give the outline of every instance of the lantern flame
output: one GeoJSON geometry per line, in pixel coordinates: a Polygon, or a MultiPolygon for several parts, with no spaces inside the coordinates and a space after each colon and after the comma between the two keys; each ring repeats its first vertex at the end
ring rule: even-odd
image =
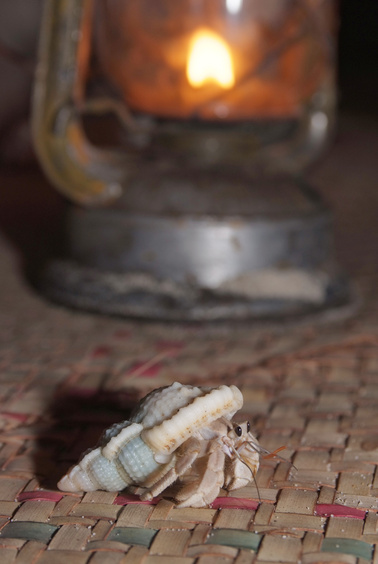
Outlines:
{"type": "Polygon", "coordinates": [[[235,82],[232,57],[227,43],[218,35],[212,31],[208,30],[199,30],[193,37],[190,48],[187,66],[187,77],[191,86],[197,88],[202,86],[208,82],[213,82],[225,89],[231,88],[235,82]]]}

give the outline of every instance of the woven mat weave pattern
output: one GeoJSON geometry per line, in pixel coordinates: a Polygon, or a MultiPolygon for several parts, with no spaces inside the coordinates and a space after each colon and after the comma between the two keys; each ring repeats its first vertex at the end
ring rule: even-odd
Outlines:
{"type": "Polygon", "coordinates": [[[126,323],[66,312],[30,298],[23,305],[23,324],[2,323],[0,450],[0,563],[65,564],[160,564],[195,564],[271,562],[378,562],[378,495],[378,308],[373,304],[357,320],[324,327],[273,331],[248,328],[228,329],[191,326],[126,323]],[[98,492],[83,494],[64,494],[56,489],[57,481],[86,448],[94,445],[104,428],[125,418],[138,399],[153,389],[176,381],[194,385],[234,384],[242,388],[245,404],[237,419],[249,419],[262,446],[271,451],[283,446],[282,458],[262,458],[257,483],[228,494],[224,490],[209,509],[176,508],[170,500],[162,498],[147,504],[124,492],[98,492]],[[22,334],[17,347],[9,329],[22,334]],[[36,323],[41,310],[45,317],[36,323]]]}

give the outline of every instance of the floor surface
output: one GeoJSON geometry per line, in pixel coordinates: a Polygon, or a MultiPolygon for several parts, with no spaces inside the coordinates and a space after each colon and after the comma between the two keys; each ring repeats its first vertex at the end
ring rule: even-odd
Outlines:
{"type": "Polygon", "coordinates": [[[31,262],[36,265],[52,242],[64,205],[36,170],[0,170],[0,205],[0,563],[142,564],[248,564],[254,562],[340,562],[348,564],[378,561],[378,243],[378,123],[367,118],[350,116],[343,118],[333,149],[310,174],[335,212],[336,247],[339,261],[357,289],[360,303],[352,316],[335,315],[299,324],[178,324],[150,323],[93,316],[51,304],[33,290],[24,275],[31,262]],[[244,406],[238,418],[249,419],[262,446],[270,451],[284,446],[281,457],[262,458],[256,482],[229,495],[223,490],[210,508],[181,510],[164,497],[146,505],[126,493],[63,494],[56,489],[57,481],[84,449],[94,445],[104,428],[126,418],[136,401],[150,390],[177,381],[192,385],[237,384],[244,394],[244,406]]]}

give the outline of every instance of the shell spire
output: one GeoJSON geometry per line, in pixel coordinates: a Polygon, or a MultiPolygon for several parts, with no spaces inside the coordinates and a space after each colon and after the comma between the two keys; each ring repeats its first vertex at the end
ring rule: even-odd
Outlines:
{"type": "Polygon", "coordinates": [[[170,453],[174,451],[196,431],[208,425],[212,422],[222,417],[230,418],[243,406],[243,396],[239,389],[234,385],[229,386],[223,385],[218,388],[210,389],[204,395],[196,397],[188,404],[181,408],[170,418],[164,420],[161,424],[142,432],[142,438],[152,449],[161,453],[170,453]]]}

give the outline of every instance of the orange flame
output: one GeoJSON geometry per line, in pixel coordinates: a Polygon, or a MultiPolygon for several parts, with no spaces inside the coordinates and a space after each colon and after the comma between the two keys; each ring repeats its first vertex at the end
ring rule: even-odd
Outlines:
{"type": "Polygon", "coordinates": [[[230,49],[225,41],[213,31],[204,29],[196,32],[192,39],[190,47],[187,65],[187,77],[189,82],[192,87],[197,88],[202,86],[208,82],[213,82],[225,89],[232,88],[235,82],[233,63],[230,49]]]}

